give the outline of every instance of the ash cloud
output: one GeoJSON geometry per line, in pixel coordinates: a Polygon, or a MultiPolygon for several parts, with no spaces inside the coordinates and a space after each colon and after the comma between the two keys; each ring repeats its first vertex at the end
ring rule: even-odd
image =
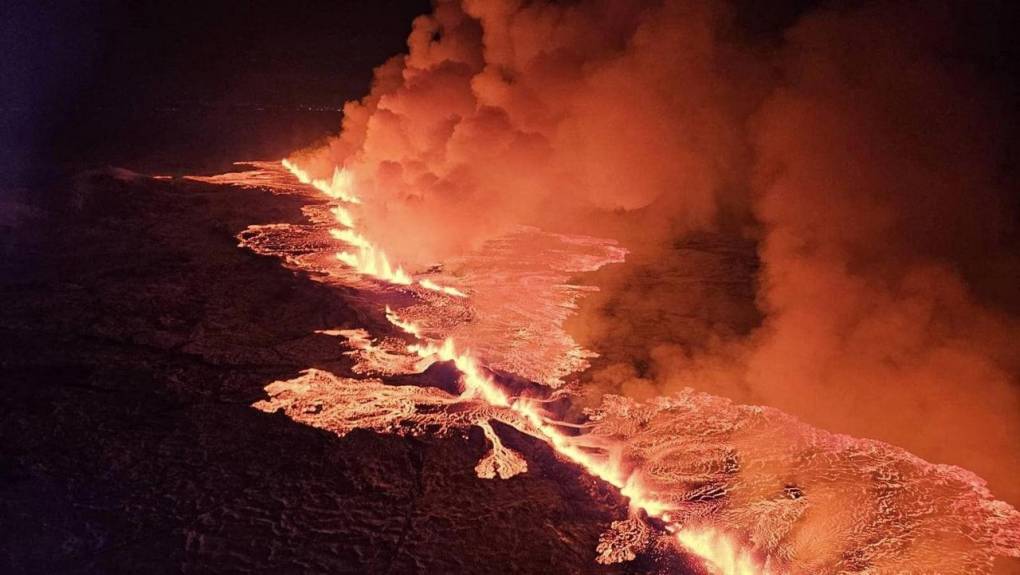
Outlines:
{"type": "Polygon", "coordinates": [[[647,396],[690,386],[745,402],[773,405],[827,429],[889,441],[933,461],[960,464],[988,478],[997,494],[1019,502],[1020,383],[1017,207],[1010,105],[997,75],[983,68],[991,16],[966,3],[879,2],[825,6],[808,11],[782,30],[750,32],[740,6],[721,2],[536,2],[468,0],[436,3],[433,14],[417,19],[407,51],[378,68],[372,94],[347,106],[342,133],[326,147],[298,154],[298,160],[325,174],[337,163],[352,171],[365,198],[364,228],[399,260],[424,265],[472,247],[520,222],[619,238],[634,251],[631,262],[596,275],[602,289],[571,325],[581,341],[606,356],[586,378],[589,390],[647,396]]]}

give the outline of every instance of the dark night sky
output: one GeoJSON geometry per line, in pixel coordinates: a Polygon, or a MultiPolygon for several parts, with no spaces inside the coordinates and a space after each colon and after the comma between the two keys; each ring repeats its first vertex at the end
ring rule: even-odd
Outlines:
{"type": "Polygon", "coordinates": [[[3,97],[7,106],[46,106],[68,101],[89,105],[163,105],[196,102],[240,104],[337,106],[345,99],[359,96],[368,86],[371,68],[403,49],[412,18],[428,10],[428,0],[376,0],[372,2],[316,1],[203,2],[117,1],[51,3],[17,0],[5,7],[3,49],[6,70],[3,97]]]}
{"type": "MultiPolygon", "coordinates": [[[[194,115],[218,114],[223,117],[259,107],[291,110],[305,108],[339,109],[344,101],[361,97],[369,87],[372,69],[403,49],[414,16],[429,11],[429,0],[221,2],[183,1],[131,1],[55,2],[15,0],[4,3],[0,41],[3,75],[0,96],[5,164],[24,162],[27,156],[87,161],[107,153],[116,161],[120,152],[110,150],[111,140],[133,145],[146,138],[145,149],[156,150],[162,137],[171,150],[199,137],[194,130],[178,133],[181,124],[203,122],[194,115]],[[169,110],[175,110],[182,116],[167,122],[169,110]],[[164,116],[151,116],[161,109],[164,116]]],[[[326,128],[306,125],[326,122],[335,131],[339,114],[326,117],[294,119],[300,133],[286,136],[289,143],[326,128]]],[[[242,127],[230,124],[210,129],[235,133],[242,127]]],[[[243,129],[237,139],[252,139],[243,129]]],[[[230,138],[221,138],[226,149],[230,138]]]]}
{"type": "MultiPolygon", "coordinates": [[[[429,10],[429,0],[370,0],[207,1],[101,0],[69,2],[37,0],[6,0],[0,12],[0,168],[57,160],[83,164],[102,162],[140,165],[157,156],[156,166],[178,156],[182,168],[195,160],[184,157],[186,151],[237,158],[246,154],[266,157],[299,147],[340,128],[338,112],[269,117],[273,110],[339,109],[343,102],[366,94],[373,68],[404,49],[412,18],[429,10]]],[[[1015,15],[1007,0],[991,0],[987,10],[968,10],[976,59],[989,68],[987,76],[1007,81],[1006,92],[1016,94],[1016,77],[1011,70],[1017,44],[1011,41],[1013,26],[1003,24],[1003,14],[1015,15]]],[[[774,38],[802,12],[821,3],[817,0],[736,0],[738,19],[750,33],[774,38]]]]}

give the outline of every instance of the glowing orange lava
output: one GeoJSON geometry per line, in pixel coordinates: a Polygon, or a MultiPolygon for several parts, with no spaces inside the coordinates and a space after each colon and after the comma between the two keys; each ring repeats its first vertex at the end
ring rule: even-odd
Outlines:
{"type": "MultiPolygon", "coordinates": [[[[355,221],[349,210],[340,205],[334,205],[330,210],[336,220],[344,229],[335,228],[330,230],[330,234],[336,239],[358,249],[355,251],[341,251],[336,254],[337,259],[361,273],[389,283],[406,286],[414,283],[410,275],[401,266],[392,264],[386,253],[355,230],[355,221]]],[[[331,198],[350,204],[362,203],[353,192],[353,179],[350,173],[340,167],[335,168],[330,181],[313,178],[306,171],[287,159],[282,159],[281,164],[302,183],[310,185],[321,191],[331,198]]],[[[456,297],[468,297],[462,292],[453,287],[441,286],[428,279],[423,279],[418,282],[423,288],[456,297]]]]}
{"type": "Polygon", "coordinates": [[[387,319],[394,325],[403,331],[416,337],[420,337],[420,328],[412,322],[407,322],[403,321],[391,310],[389,306],[386,306],[385,310],[387,319]]]}
{"type": "Polygon", "coordinates": [[[428,279],[421,279],[418,284],[427,289],[440,292],[457,297],[466,297],[468,295],[455,288],[441,286],[428,279]]]}
{"type": "Polygon", "coordinates": [[[305,171],[285,158],[282,163],[285,168],[297,177],[300,182],[311,185],[332,198],[354,204],[361,203],[359,199],[352,192],[353,182],[352,177],[347,171],[336,167],[330,180],[314,179],[305,171]]]}
{"type": "Polygon", "coordinates": [[[352,229],[354,226],[354,222],[350,213],[344,208],[340,206],[335,206],[330,210],[338,223],[352,229]]]}
{"type": "MultiPolygon", "coordinates": [[[[679,544],[702,559],[718,573],[725,575],[767,574],[772,572],[760,564],[749,551],[744,550],[735,539],[718,530],[687,528],[670,521],[670,505],[656,499],[642,488],[640,477],[636,472],[628,472],[617,458],[597,456],[586,450],[583,439],[564,434],[559,429],[559,424],[549,419],[536,402],[525,398],[510,398],[484,370],[468,351],[459,352],[453,340],[448,338],[440,346],[424,343],[412,345],[408,349],[424,358],[453,362],[462,375],[463,398],[481,398],[492,406],[507,408],[524,418],[538,433],[533,433],[531,429],[519,430],[544,440],[560,455],[577,464],[590,474],[618,488],[623,496],[627,497],[633,510],[638,510],[667,523],[666,529],[675,535],[679,544]]],[[[416,325],[402,320],[387,306],[386,315],[390,322],[407,333],[419,337],[420,330],[416,325]]]]}
{"type": "MultiPolygon", "coordinates": [[[[662,520],[679,545],[703,559],[707,565],[718,573],[726,575],[740,575],[769,572],[727,534],[714,530],[690,528],[670,521],[670,505],[656,499],[643,488],[639,473],[626,469],[613,450],[588,451],[584,436],[567,435],[560,431],[560,424],[549,419],[536,401],[521,397],[510,397],[486,371],[469,351],[460,351],[454,341],[448,338],[439,345],[421,340],[421,329],[413,323],[403,320],[387,306],[386,317],[393,325],[420,341],[407,349],[426,360],[452,362],[461,374],[462,399],[480,399],[492,407],[508,409],[522,418],[532,427],[519,430],[545,441],[560,455],[580,466],[588,473],[616,487],[629,501],[632,509],[662,520]]],[[[360,250],[356,253],[344,251],[337,254],[337,258],[362,273],[398,285],[410,285],[414,281],[401,267],[392,265],[385,254],[368,239],[353,229],[353,219],[345,208],[336,205],[332,211],[338,222],[346,228],[330,230],[332,237],[360,250]]],[[[288,160],[283,160],[282,165],[302,182],[310,184],[333,198],[350,203],[358,203],[351,189],[351,178],[344,170],[336,169],[331,182],[313,179],[303,170],[288,160]]],[[[526,464],[506,455],[495,433],[482,427],[493,446],[493,454],[480,464],[486,477],[513,475],[526,469],[526,464]]],[[[428,279],[417,282],[423,288],[457,297],[467,296],[455,288],[441,286],[428,279]]]]}

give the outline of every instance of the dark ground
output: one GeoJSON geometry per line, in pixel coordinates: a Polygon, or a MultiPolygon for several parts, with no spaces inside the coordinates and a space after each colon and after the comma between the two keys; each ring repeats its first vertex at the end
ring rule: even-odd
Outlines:
{"type": "Polygon", "coordinates": [[[0,414],[0,573],[560,573],[647,572],[651,559],[607,569],[593,562],[599,533],[627,511],[610,490],[600,489],[575,469],[554,460],[544,446],[510,440],[528,453],[529,473],[508,481],[476,479],[472,468],[487,447],[477,429],[463,437],[407,439],[359,431],[343,438],[250,408],[270,381],[293,377],[304,368],[329,365],[340,355],[334,338],[315,336],[313,330],[378,321],[348,308],[341,294],[236,246],[235,234],[249,224],[298,220],[303,199],[178,181],[116,180],[102,172],[73,178],[51,175],[8,197],[0,231],[0,342],[0,414]]]}

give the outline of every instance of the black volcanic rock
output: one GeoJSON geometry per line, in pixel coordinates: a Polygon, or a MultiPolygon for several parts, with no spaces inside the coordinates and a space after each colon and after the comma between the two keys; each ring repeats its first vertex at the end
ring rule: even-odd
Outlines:
{"type": "Polygon", "coordinates": [[[357,431],[343,438],[250,408],[270,381],[294,377],[302,368],[342,365],[334,338],[313,335],[316,329],[358,325],[366,320],[348,307],[341,292],[284,269],[276,261],[236,248],[235,234],[249,224],[299,220],[302,199],[180,181],[124,180],[96,173],[76,181],[54,179],[44,202],[21,199],[26,217],[2,228],[0,370],[4,388],[0,407],[0,573],[618,573],[647,571],[651,564],[598,565],[594,560],[599,534],[627,511],[617,495],[554,457],[543,444],[519,437],[509,440],[529,457],[529,472],[510,480],[479,480],[472,469],[487,447],[480,432],[417,440],[357,431]]]}

